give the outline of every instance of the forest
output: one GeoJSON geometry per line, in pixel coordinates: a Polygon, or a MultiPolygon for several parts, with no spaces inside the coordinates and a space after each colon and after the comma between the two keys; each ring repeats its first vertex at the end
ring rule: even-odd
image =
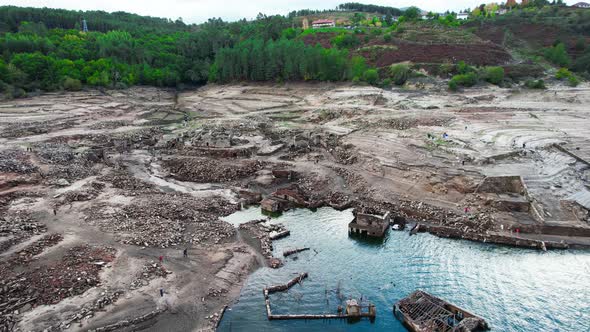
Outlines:
{"type": "MultiPolygon", "coordinates": [[[[112,88],[123,88],[137,84],[172,87],[243,80],[266,81],[308,80],[323,81],[338,81],[347,80],[375,82],[376,68],[370,68],[367,61],[351,48],[347,41],[358,41],[357,34],[365,39],[383,34],[384,43],[388,43],[393,36],[401,36],[404,30],[403,21],[421,21],[414,6],[404,11],[390,7],[346,3],[339,6],[337,10],[351,13],[353,19],[363,11],[391,17],[403,14],[396,24],[381,24],[379,17],[367,18],[372,24],[361,31],[340,29],[331,42],[334,47],[327,48],[302,42],[304,36],[321,32],[312,30],[302,31],[299,27],[301,19],[298,15],[318,13],[319,11],[305,10],[282,15],[267,16],[260,14],[253,20],[226,22],[217,17],[201,24],[186,24],[180,19],[175,20],[141,16],[122,12],[108,13],[101,11],[76,11],[42,8],[0,7],[0,94],[8,98],[20,97],[38,91],[78,90],[85,86],[112,88]],[[82,31],[83,19],[87,22],[88,32],[82,31]]],[[[545,50],[545,57],[557,65],[566,66],[581,73],[590,72],[590,52],[583,41],[576,62],[568,59],[562,48],[545,50]]],[[[424,21],[426,25],[441,24],[454,27],[459,23],[454,19],[450,25],[440,20],[424,21]]],[[[527,19],[533,11],[522,11],[523,19],[527,19]]],[[[506,15],[504,20],[521,18],[515,15],[506,15]]],[[[582,23],[575,23],[569,30],[582,27],[582,23]]]]}

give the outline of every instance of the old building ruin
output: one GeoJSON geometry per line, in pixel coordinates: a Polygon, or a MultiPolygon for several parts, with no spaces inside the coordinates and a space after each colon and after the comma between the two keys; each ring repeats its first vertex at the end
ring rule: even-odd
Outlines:
{"type": "Polygon", "coordinates": [[[379,238],[384,237],[390,223],[390,214],[388,211],[382,218],[381,216],[354,212],[355,218],[349,223],[348,228],[350,235],[360,235],[379,238]]]}

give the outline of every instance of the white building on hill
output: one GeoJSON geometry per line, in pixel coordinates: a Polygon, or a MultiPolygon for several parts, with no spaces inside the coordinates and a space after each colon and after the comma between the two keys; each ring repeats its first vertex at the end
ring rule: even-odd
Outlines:
{"type": "Polygon", "coordinates": [[[469,13],[465,12],[460,12],[462,13],[457,14],[457,19],[460,20],[467,20],[469,17],[469,13]]]}
{"type": "Polygon", "coordinates": [[[335,27],[335,21],[326,19],[321,19],[312,22],[312,27],[315,28],[313,29],[318,28],[335,27]]]}

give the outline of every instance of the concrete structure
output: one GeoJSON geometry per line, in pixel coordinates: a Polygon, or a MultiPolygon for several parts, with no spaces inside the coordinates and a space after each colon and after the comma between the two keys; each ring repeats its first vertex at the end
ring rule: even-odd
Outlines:
{"type": "Polygon", "coordinates": [[[312,26],[314,29],[321,28],[331,27],[335,27],[335,21],[331,20],[324,19],[320,19],[312,22],[312,26]]]}
{"type": "Polygon", "coordinates": [[[388,228],[390,221],[390,212],[387,213],[382,217],[375,215],[366,214],[360,213],[354,213],[355,217],[352,222],[348,224],[349,234],[365,235],[372,237],[383,237],[388,228]]]}
{"type": "Polygon", "coordinates": [[[572,6],[572,7],[579,8],[586,8],[584,9],[590,8],[590,3],[582,2],[578,2],[580,3],[577,3],[573,5],[572,6]]]}

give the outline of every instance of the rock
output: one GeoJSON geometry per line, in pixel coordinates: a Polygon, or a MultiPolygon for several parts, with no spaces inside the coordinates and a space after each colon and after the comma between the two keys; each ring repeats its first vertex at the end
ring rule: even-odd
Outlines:
{"type": "Polygon", "coordinates": [[[66,179],[62,178],[57,181],[57,185],[63,187],[69,186],[70,184],[66,179]]]}

